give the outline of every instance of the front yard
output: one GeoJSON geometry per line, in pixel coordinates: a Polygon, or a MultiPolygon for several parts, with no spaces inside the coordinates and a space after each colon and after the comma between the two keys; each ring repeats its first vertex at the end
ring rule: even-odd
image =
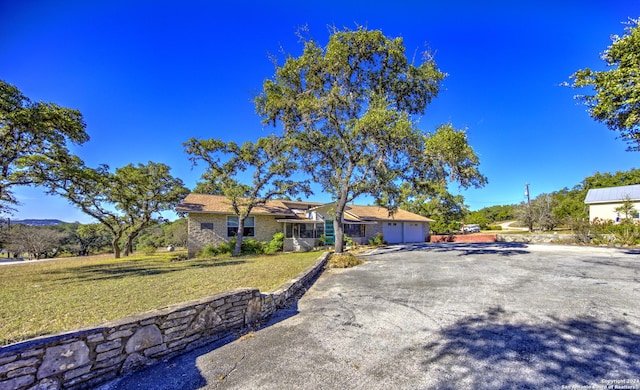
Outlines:
{"type": "Polygon", "coordinates": [[[319,252],[298,253],[264,256],[228,257],[171,261],[181,253],[169,253],[165,252],[152,255],[138,255],[120,259],[104,256],[97,256],[15,264],[0,266],[0,346],[43,335],[53,334],[92,325],[138,313],[242,287],[253,287],[265,292],[273,290],[311,265],[320,256],[319,252]]]}

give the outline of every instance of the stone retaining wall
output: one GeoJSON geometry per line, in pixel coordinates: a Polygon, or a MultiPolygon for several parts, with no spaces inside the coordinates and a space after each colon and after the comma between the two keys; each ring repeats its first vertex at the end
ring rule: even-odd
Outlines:
{"type": "Polygon", "coordinates": [[[497,238],[497,234],[470,234],[466,235],[434,235],[430,236],[430,242],[465,242],[469,243],[492,242],[496,242],[497,238]]]}
{"type": "Polygon", "coordinates": [[[571,234],[535,233],[530,234],[498,234],[497,241],[502,242],[529,243],[574,243],[576,240],[575,235],[571,234]]]}
{"type": "Polygon", "coordinates": [[[91,388],[141,367],[155,363],[160,359],[177,355],[209,343],[241,334],[245,330],[266,320],[276,311],[286,307],[293,301],[301,296],[323,270],[328,257],[326,252],[309,268],[271,293],[260,293],[259,289],[245,288],[223,293],[135,315],[82,330],[34,339],[0,348],[0,390],[73,389],[91,388]]]}

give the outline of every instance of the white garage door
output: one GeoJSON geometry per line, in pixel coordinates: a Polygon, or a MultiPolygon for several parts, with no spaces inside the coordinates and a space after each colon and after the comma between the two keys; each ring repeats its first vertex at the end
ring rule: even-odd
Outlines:
{"type": "Polygon", "coordinates": [[[382,231],[384,239],[388,244],[402,243],[403,237],[402,233],[403,227],[401,222],[383,222],[383,227],[382,231]]]}
{"type": "Polygon", "coordinates": [[[424,228],[424,224],[420,223],[410,223],[406,222],[408,223],[404,223],[404,227],[405,231],[404,238],[405,238],[404,242],[409,243],[424,242],[425,240],[424,228]]]}

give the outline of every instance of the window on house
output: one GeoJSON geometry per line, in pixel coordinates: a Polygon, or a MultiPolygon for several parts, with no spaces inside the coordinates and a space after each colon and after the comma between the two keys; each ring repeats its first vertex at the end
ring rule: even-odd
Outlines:
{"type": "Polygon", "coordinates": [[[214,230],[214,224],[212,223],[201,223],[200,226],[201,230],[214,230]]]}
{"type": "Polygon", "coordinates": [[[365,235],[365,226],[362,224],[345,224],[344,227],[344,233],[350,237],[364,237],[365,235]]]}
{"type": "MultiPolygon", "coordinates": [[[[227,216],[227,236],[232,237],[236,236],[238,231],[238,216],[227,216]]],[[[255,224],[254,217],[247,217],[244,222],[243,237],[255,237],[255,224]]]]}
{"type": "Polygon", "coordinates": [[[317,238],[324,233],[324,227],[322,223],[315,224],[311,223],[286,223],[285,226],[285,238],[317,238]]]}
{"type": "Polygon", "coordinates": [[[314,238],[315,233],[314,224],[308,223],[304,223],[306,224],[300,224],[300,228],[299,237],[302,238],[314,238]]]}

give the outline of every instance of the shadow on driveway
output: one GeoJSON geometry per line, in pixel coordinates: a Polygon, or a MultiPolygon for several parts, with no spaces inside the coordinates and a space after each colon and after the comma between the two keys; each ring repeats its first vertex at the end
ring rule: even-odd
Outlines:
{"type": "Polygon", "coordinates": [[[457,256],[478,255],[488,255],[509,256],[520,255],[529,253],[526,244],[520,243],[494,242],[496,243],[430,243],[410,244],[396,245],[379,248],[373,253],[374,255],[391,253],[396,252],[412,252],[416,251],[429,252],[445,252],[449,253],[453,251],[461,252],[457,256]]]}
{"type": "Polygon", "coordinates": [[[512,316],[498,306],[483,314],[464,318],[440,331],[441,340],[425,345],[423,349],[428,357],[423,363],[425,371],[445,370],[447,379],[434,386],[439,389],[471,388],[478,389],[513,388],[560,388],[565,385],[603,385],[607,379],[640,380],[640,332],[626,322],[601,320],[589,317],[566,319],[551,318],[542,324],[529,324],[510,321],[512,316]],[[518,377],[509,373],[520,373],[518,377]]]}

